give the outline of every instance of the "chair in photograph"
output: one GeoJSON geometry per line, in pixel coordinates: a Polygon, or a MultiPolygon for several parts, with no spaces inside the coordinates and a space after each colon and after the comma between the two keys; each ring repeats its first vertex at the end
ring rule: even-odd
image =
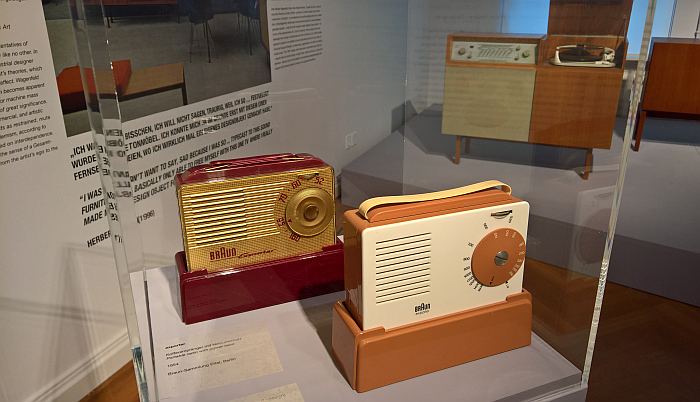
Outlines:
{"type": "Polygon", "coordinates": [[[213,47],[213,40],[209,23],[209,20],[213,19],[214,14],[211,0],[180,0],[182,7],[186,12],[190,24],[190,50],[189,54],[191,63],[192,59],[192,45],[195,32],[194,31],[195,25],[202,24],[207,47],[208,62],[211,63],[211,47],[213,47]]]}
{"type": "Polygon", "coordinates": [[[242,13],[244,17],[246,17],[248,33],[248,38],[249,52],[251,56],[252,54],[251,26],[251,23],[254,23],[253,27],[253,31],[257,31],[258,36],[260,37],[260,6],[258,0],[243,0],[244,4],[242,8],[242,13]]]}

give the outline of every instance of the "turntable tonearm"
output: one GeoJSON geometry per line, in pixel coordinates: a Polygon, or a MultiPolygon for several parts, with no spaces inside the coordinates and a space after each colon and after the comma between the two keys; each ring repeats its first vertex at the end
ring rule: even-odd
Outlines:
{"type": "Polygon", "coordinates": [[[585,67],[589,67],[606,68],[615,67],[615,50],[604,46],[588,45],[582,43],[575,45],[565,45],[557,46],[554,57],[549,60],[551,64],[558,66],[585,67]]]}

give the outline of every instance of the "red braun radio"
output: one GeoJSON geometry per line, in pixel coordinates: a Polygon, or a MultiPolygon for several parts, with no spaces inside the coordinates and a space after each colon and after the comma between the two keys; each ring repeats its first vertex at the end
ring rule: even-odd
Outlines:
{"type": "Polygon", "coordinates": [[[278,154],[232,160],[215,161],[207,165],[196,166],[177,176],[176,184],[187,264],[190,271],[202,270],[213,271],[250,265],[320,251],[325,247],[335,243],[334,178],[333,168],[321,160],[308,154],[278,154]]]}

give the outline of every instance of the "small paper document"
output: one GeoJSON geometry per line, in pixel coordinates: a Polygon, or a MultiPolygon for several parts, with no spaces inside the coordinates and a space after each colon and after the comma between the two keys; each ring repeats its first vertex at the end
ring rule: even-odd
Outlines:
{"type": "Polygon", "coordinates": [[[268,330],[263,322],[258,322],[224,330],[182,338],[176,338],[154,345],[157,380],[160,398],[169,398],[193,393],[282,371],[282,366],[268,330]]]}
{"type": "Polygon", "coordinates": [[[305,402],[296,383],[288,385],[265,391],[230,401],[231,402],[305,402]]]}

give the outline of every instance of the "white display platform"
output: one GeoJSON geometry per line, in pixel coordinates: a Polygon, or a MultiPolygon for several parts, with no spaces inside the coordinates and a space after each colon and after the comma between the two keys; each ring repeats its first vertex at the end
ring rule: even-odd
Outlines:
{"type": "MultiPolygon", "coordinates": [[[[581,372],[533,333],[531,346],[511,351],[359,394],[351,389],[331,355],[332,305],[344,295],[339,292],[279,305],[186,326],[180,319],[177,291],[177,272],[174,266],[146,271],[154,350],[163,349],[164,342],[229,329],[234,332],[239,328],[262,322],[269,332],[283,371],[168,399],[173,402],[200,401],[226,402],[291,384],[296,384],[305,402],[324,401],[517,401],[543,398],[549,400],[584,401],[586,390],[579,387],[581,372]]],[[[141,272],[131,274],[145,364],[151,366],[151,353],[147,333],[147,306],[141,272]]],[[[163,388],[166,382],[159,378],[159,394],[168,393],[163,388]]],[[[148,381],[150,388],[154,382],[149,375],[148,381]]]]}

